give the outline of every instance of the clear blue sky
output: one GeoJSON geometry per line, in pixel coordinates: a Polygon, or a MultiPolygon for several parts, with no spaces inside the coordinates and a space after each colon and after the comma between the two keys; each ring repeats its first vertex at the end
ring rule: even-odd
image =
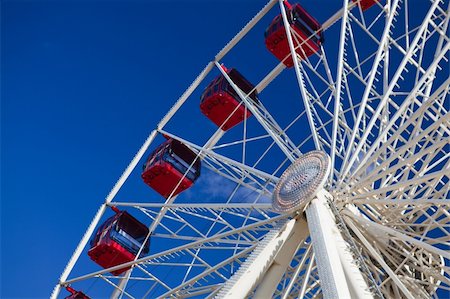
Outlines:
{"type": "MultiPolygon", "coordinates": [[[[73,0],[69,1],[3,0],[1,4],[1,250],[0,298],[44,298],[48,297],[77,244],[99,206],[148,134],[205,65],[266,2],[261,0],[183,1],[103,1],[73,0]]],[[[337,10],[338,1],[303,1],[306,7],[321,22],[337,10]]],[[[273,59],[267,52],[262,60],[273,59]]],[[[265,47],[261,31],[261,48],[265,47]]]]}

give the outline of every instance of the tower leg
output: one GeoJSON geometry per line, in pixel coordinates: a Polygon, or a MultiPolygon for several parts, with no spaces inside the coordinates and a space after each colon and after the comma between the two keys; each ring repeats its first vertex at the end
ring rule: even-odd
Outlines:
{"type": "MultiPolygon", "coordinates": [[[[291,219],[278,227],[270,231],[241,266],[237,272],[229,279],[217,295],[217,298],[231,298],[235,299],[242,298],[248,298],[252,291],[262,282],[264,282],[261,287],[264,291],[268,289],[273,293],[287,266],[289,265],[289,261],[281,257],[280,253],[290,253],[295,254],[295,250],[302,238],[308,236],[304,219],[291,219]],[[279,265],[272,265],[278,259],[279,265]]],[[[267,298],[272,296],[266,294],[262,297],[267,298]]]]}
{"type": "Polygon", "coordinates": [[[324,190],[320,190],[306,209],[307,222],[303,217],[294,218],[282,224],[270,231],[241,266],[239,270],[228,280],[215,298],[247,298],[255,289],[254,298],[271,298],[299,247],[305,239],[310,234],[315,255],[315,259],[322,289],[323,298],[344,299],[350,298],[367,299],[373,297],[365,280],[337,226],[332,212],[326,201],[332,197],[324,190]]]}
{"type": "Polygon", "coordinates": [[[273,261],[258,286],[253,297],[254,298],[272,298],[275,291],[283,276],[291,262],[299,247],[308,235],[307,224],[305,218],[299,218],[296,222],[291,235],[280,249],[273,260],[273,261]]]}
{"type": "Polygon", "coordinates": [[[338,228],[333,215],[327,203],[327,197],[332,198],[326,191],[321,190],[306,209],[306,213],[318,271],[321,282],[322,293],[324,298],[374,298],[368,286],[348,249],[348,246],[344,240],[338,228]]]}

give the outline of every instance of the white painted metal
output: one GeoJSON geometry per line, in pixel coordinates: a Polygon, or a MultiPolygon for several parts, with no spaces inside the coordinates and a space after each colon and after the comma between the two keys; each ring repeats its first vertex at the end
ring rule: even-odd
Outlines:
{"type": "Polygon", "coordinates": [[[153,140],[156,134],[156,130],[153,130],[135,156],[117,182],[105,200],[105,202],[99,209],[88,228],[73,254],[61,276],[59,281],[60,283],[56,285],[51,295],[51,299],[57,298],[61,289],[62,285],[67,279],[75,264],[87,244],[106,209],[108,204],[112,201],[115,196],[131,173],[138,163],[153,140]]]}
{"type": "MultiPolygon", "coordinates": [[[[361,105],[359,109],[358,114],[355,125],[355,128],[359,128],[360,123],[364,115],[369,95],[372,89],[375,78],[377,74],[376,70],[379,66],[388,40],[394,18],[394,14],[397,9],[399,0],[393,0],[393,7],[390,11],[389,18],[386,24],[381,38],[379,47],[371,70],[363,96],[361,100],[361,105]]],[[[349,169],[347,162],[349,158],[352,151],[347,151],[343,164],[344,170],[341,180],[349,169]]],[[[356,135],[358,132],[357,130],[353,130],[349,143],[352,148],[355,141],[356,135]]]]}
{"type": "Polygon", "coordinates": [[[324,298],[350,298],[350,292],[348,283],[345,276],[344,267],[341,260],[336,243],[336,239],[340,232],[336,225],[331,213],[327,207],[327,202],[331,197],[326,191],[322,190],[306,209],[306,213],[308,221],[308,225],[312,241],[315,254],[315,258],[318,268],[319,275],[321,279],[321,285],[324,298]]]}
{"type": "Polygon", "coordinates": [[[402,241],[409,242],[425,249],[430,252],[436,253],[438,255],[445,257],[446,259],[450,259],[450,252],[446,251],[447,250],[440,249],[416,239],[408,236],[402,233],[374,222],[368,220],[363,218],[364,217],[353,215],[355,214],[346,213],[346,215],[350,215],[355,220],[361,223],[363,227],[368,227],[372,226],[371,230],[372,229],[377,230],[383,232],[392,237],[400,238],[402,241]]]}
{"type": "Polygon", "coordinates": [[[377,259],[377,260],[381,265],[388,273],[389,275],[396,284],[402,291],[405,296],[410,299],[413,299],[414,297],[408,289],[402,282],[398,277],[390,268],[379,254],[375,248],[371,245],[357,229],[353,224],[352,222],[348,222],[348,223],[354,232],[356,234],[357,234],[360,239],[371,253],[373,257],[377,259]]]}
{"type": "Polygon", "coordinates": [[[275,223],[288,217],[284,215],[281,215],[276,217],[272,218],[252,224],[219,234],[213,236],[208,238],[203,238],[192,243],[168,250],[130,262],[126,263],[106,269],[98,271],[88,274],[72,279],[66,281],[65,284],[71,284],[75,282],[80,281],[120,269],[135,265],[136,264],[145,262],[159,258],[170,254],[178,251],[185,250],[189,248],[194,248],[199,245],[204,243],[213,242],[221,242],[221,238],[224,238],[236,234],[238,234],[250,229],[254,229],[268,224],[275,223]]]}
{"type": "MultiPolygon", "coordinates": [[[[378,106],[374,116],[371,120],[355,151],[352,158],[347,165],[342,175],[344,177],[348,172],[350,168],[353,164],[364,143],[376,120],[381,112],[387,101],[390,96],[390,94],[396,85],[406,65],[409,61],[411,57],[416,50],[417,45],[420,40],[423,33],[428,27],[428,23],[436,8],[440,1],[435,1],[424,19],[423,23],[421,27],[417,33],[409,49],[395,73],[392,78],[388,88],[384,94],[380,104],[378,106]]],[[[370,90],[366,89],[365,94],[363,99],[363,103],[362,107],[364,107],[366,98],[370,90]]],[[[393,16],[397,8],[396,1],[394,0],[394,6],[392,16],[393,16]]],[[[389,21],[385,28],[389,31],[390,27],[389,21]]],[[[429,69],[429,72],[434,73],[434,67],[429,69]]],[[[380,48],[380,53],[382,50],[381,45],[385,48],[385,44],[381,43],[380,48]]],[[[374,76],[373,74],[370,78],[370,80],[373,80],[374,76]]],[[[352,138],[350,142],[352,144],[355,138],[352,138]]],[[[356,127],[360,126],[359,125],[358,119],[356,127]]],[[[444,52],[448,51],[448,46],[447,48],[444,52]]],[[[371,72],[375,72],[374,68],[371,72]]],[[[381,58],[381,52],[380,55],[381,58]]]]}
{"type": "Polygon", "coordinates": [[[228,42],[226,46],[216,55],[215,60],[216,61],[220,61],[238,42],[255,26],[268,11],[276,4],[277,0],[270,0],[260,11],[260,12],[251,19],[241,30],[232,40],[228,42]]]}
{"type": "Polygon", "coordinates": [[[255,291],[254,298],[265,298],[272,297],[282,277],[288,268],[293,257],[303,241],[307,238],[308,234],[307,225],[306,220],[302,217],[297,217],[292,233],[281,247],[274,258],[273,261],[265,273],[262,280],[258,285],[255,291]]]}
{"type": "Polygon", "coordinates": [[[272,284],[284,273],[281,268],[285,268],[288,261],[284,259],[283,254],[294,254],[300,241],[305,238],[305,221],[301,219],[298,220],[294,218],[289,221],[285,224],[277,227],[266,236],[260,243],[235,275],[224,285],[223,290],[216,298],[247,298],[256,286],[262,281],[261,288],[255,292],[255,298],[263,298],[269,295],[267,292],[273,291],[272,284]]]}
{"type": "MultiPolygon", "coordinates": [[[[343,0],[343,13],[341,23],[341,29],[340,34],[341,38],[339,44],[339,50],[337,68],[337,72],[335,92],[334,112],[333,117],[333,130],[332,135],[331,156],[331,168],[334,169],[336,152],[336,148],[338,128],[338,123],[341,107],[341,99],[342,81],[344,58],[344,48],[346,40],[347,25],[348,11],[348,2],[343,0]]],[[[333,170],[330,173],[330,179],[332,180],[334,175],[333,170]]]]}
{"type": "Polygon", "coordinates": [[[217,67],[235,91],[246,106],[264,128],[277,144],[287,157],[293,161],[299,156],[299,152],[295,145],[292,141],[290,141],[288,136],[284,134],[281,128],[266,109],[261,105],[263,104],[256,105],[249,100],[247,96],[242,93],[242,92],[218,63],[216,62],[217,67]]]}
{"type": "MultiPolygon", "coordinates": [[[[205,140],[199,140],[197,134],[187,136],[174,129],[171,120],[180,119],[181,108],[199,104],[197,99],[191,100],[194,91],[206,84],[205,80],[210,72],[225,74],[219,66],[260,22],[268,23],[267,14],[274,10],[288,23],[283,1],[270,0],[215,57],[198,76],[156,127],[106,198],[74,253],[52,294],[52,298],[58,298],[61,288],[70,285],[90,293],[90,286],[105,297],[110,295],[129,298],[156,297],[172,298],[201,297],[213,298],[232,290],[255,296],[315,298],[342,297],[367,298],[381,294],[385,297],[436,297],[448,293],[450,256],[444,249],[450,237],[450,154],[448,144],[450,130],[448,61],[450,42],[448,35],[449,1],[421,1],[421,10],[416,10],[417,3],[410,0],[383,0],[364,13],[354,1],[343,1],[342,8],[323,22],[322,31],[340,36],[337,44],[326,41],[318,53],[301,61],[294,55],[295,76],[292,81],[299,89],[299,102],[305,107],[289,120],[272,110],[271,100],[283,106],[284,98],[270,99],[265,97],[264,90],[275,82],[286,69],[282,62],[253,76],[262,80],[254,83],[261,96],[261,104],[254,104],[231,82],[246,108],[254,115],[228,133],[218,129],[205,140]],[[119,193],[124,183],[137,177],[136,169],[158,133],[164,133],[185,143],[202,158],[202,175],[196,184],[198,193],[188,191],[166,201],[146,195],[140,196],[119,193]],[[108,269],[84,271],[81,267],[87,263],[86,244],[109,206],[122,207],[139,216],[151,229],[151,253],[128,263],[108,269]],[[326,193],[322,191],[306,210],[308,223],[300,222],[302,211],[284,215],[274,214],[268,201],[280,176],[293,160],[315,148],[323,150],[332,158],[333,169],[325,186],[333,201],[332,209],[326,203],[326,193]],[[132,265],[133,269],[118,278],[108,272],[132,265]],[[307,136],[298,133],[309,129],[307,136]]],[[[295,53],[293,39],[300,38],[287,29],[290,52],[295,53]]]]}
{"type": "Polygon", "coordinates": [[[305,107],[308,121],[315,145],[315,149],[319,150],[320,148],[317,133],[314,129],[315,128],[313,119],[309,105],[308,97],[305,90],[303,82],[304,81],[302,72],[300,70],[299,64],[299,60],[296,52],[292,37],[291,31],[291,27],[287,18],[286,9],[284,5],[284,0],[279,0],[279,4],[285,28],[287,39],[289,45],[290,51],[292,57],[297,78],[302,97],[305,107]]]}

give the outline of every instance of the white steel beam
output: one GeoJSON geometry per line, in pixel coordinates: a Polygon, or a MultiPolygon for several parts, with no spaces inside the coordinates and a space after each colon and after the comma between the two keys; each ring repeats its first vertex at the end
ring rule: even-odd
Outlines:
{"type": "MultiPolygon", "coordinates": [[[[434,60],[438,56],[441,50],[443,45],[444,39],[447,35],[440,35],[440,37],[435,51],[434,60]]],[[[444,25],[442,29],[443,32],[447,32],[448,28],[449,21],[450,17],[450,13],[447,13],[446,20],[445,22],[444,20],[444,25]]],[[[433,84],[433,80],[428,86],[425,92],[425,95],[429,96],[430,95],[433,84]]],[[[449,1],[447,8],[447,12],[450,11],[450,3],[449,1]]]]}
{"type": "Polygon", "coordinates": [[[348,210],[344,213],[349,216],[354,220],[358,222],[361,226],[365,227],[369,227],[374,230],[381,231],[390,236],[396,238],[403,241],[403,242],[407,242],[419,247],[427,251],[441,256],[447,258],[445,259],[450,259],[450,252],[441,249],[409,236],[403,233],[389,227],[377,223],[364,218],[355,214],[352,211],[348,210]]]}
{"type": "Polygon", "coordinates": [[[267,210],[272,208],[271,204],[267,203],[231,203],[226,205],[225,207],[223,203],[205,203],[200,201],[197,203],[174,203],[170,204],[160,203],[138,202],[114,202],[110,204],[118,207],[121,206],[134,207],[157,208],[175,208],[173,209],[182,208],[201,208],[218,210],[239,209],[258,209],[267,210]]]}
{"type": "Polygon", "coordinates": [[[359,230],[356,226],[351,220],[352,219],[347,218],[347,223],[351,229],[357,236],[363,244],[364,244],[371,254],[378,262],[390,277],[398,288],[399,288],[408,299],[413,299],[414,297],[409,290],[403,283],[399,278],[397,274],[391,269],[377,251],[364,236],[359,230]]]}
{"type": "Polygon", "coordinates": [[[351,201],[354,204],[369,204],[390,205],[401,206],[401,207],[405,206],[405,207],[410,205],[417,206],[427,206],[431,205],[434,206],[438,206],[445,205],[450,206],[450,199],[428,198],[417,198],[413,199],[409,198],[385,199],[374,199],[376,198],[369,199],[363,198],[365,199],[359,199],[351,201]]]}
{"type": "Polygon", "coordinates": [[[313,265],[314,254],[310,255],[310,253],[312,249],[312,244],[309,244],[306,250],[303,254],[303,255],[302,259],[297,266],[293,275],[292,276],[290,281],[288,285],[283,291],[284,293],[281,299],[287,299],[291,291],[295,284],[300,273],[308,258],[309,256],[311,260],[308,262],[313,265]]]}
{"type": "MultiPolygon", "coordinates": [[[[334,164],[335,166],[336,144],[337,140],[338,124],[339,115],[341,100],[342,80],[344,57],[347,25],[348,9],[348,1],[344,0],[343,14],[341,22],[341,28],[338,59],[335,93],[333,120],[332,142],[331,147],[331,168],[335,169],[334,164]]],[[[334,175],[334,171],[330,171],[330,179],[332,180],[334,175]]]]}
{"type": "Polygon", "coordinates": [[[306,213],[318,271],[321,282],[322,291],[324,298],[373,298],[366,283],[347,248],[346,244],[341,235],[328,205],[327,200],[332,197],[326,191],[321,190],[307,208],[306,213]]]}
{"type": "Polygon", "coordinates": [[[189,285],[194,283],[213,272],[216,271],[222,267],[235,261],[244,256],[251,251],[254,247],[255,246],[252,246],[248,248],[243,250],[239,253],[235,255],[228,258],[214,266],[209,268],[205,271],[194,277],[186,281],[182,284],[160,296],[160,298],[168,298],[176,294],[185,287],[189,286],[189,285]]]}
{"type": "Polygon", "coordinates": [[[279,4],[282,16],[290,51],[293,61],[298,82],[300,90],[303,100],[310,129],[313,139],[315,145],[315,149],[320,150],[320,145],[318,135],[315,127],[307,94],[304,85],[304,81],[303,76],[299,67],[299,62],[293,41],[291,33],[291,27],[288,20],[286,10],[284,6],[283,0],[279,0],[279,4]]]}
{"type": "Polygon", "coordinates": [[[391,184],[381,188],[355,195],[349,198],[350,202],[355,199],[363,199],[373,197],[379,195],[385,194],[387,192],[391,191],[396,192],[400,194],[409,187],[416,186],[422,183],[446,176],[450,176],[450,169],[448,168],[440,171],[435,172],[409,180],[400,182],[396,184],[391,184]]]}
{"type": "Polygon", "coordinates": [[[235,37],[233,37],[215,57],[215,60],[218,61],[222,59],[244,36],[259,22],[261,18],[263,18],[272,7],[276,4],[277,0],[270,0],[251,20],[247,23],[235,37]]]}
{"type": "Polygon", "coordinates": [[[277,287],[298,249],[302,242],[309,234],[306,220],[302,217],[299,217],[295,223],[294,230],[292,234],[278,252],[274,258],[274,259],[257,288],[253,297],[254,299],[272,297],[277,288],[277,287]]]}
{"type": "MultiPolygon", "coordinates": [[[[359,126],[363,117],[369,97],[370,93],[372,90],[375,77],[385,49],[385,44],[387,43],[391,28],[394,19],[395,11],[397,10],[398,0],[394,0],[390,14],[385,26],[380,42],[380,45],[376,54],[370,73],[363,96],[362,95],[361,105],[359,109],[353,132],[349,142],[351,146],[348,150],[345,156],[343,163],[342,168],[347,167],[347,163],[349,159],[352,152],[352,148],[355,141],[356,135],[359,130],[359,126]]],[[[340,181],[342,182],[343,175],[340,181]]],[[[344,175],[346,172],[344,170],[344,175]]]]}
{"type": "Polygon", "coordinates": [[[129,262],[94,272],[65,281],[68,284],[94,277],[106,273],[115,271],[120,269],[125,268],[132,266],[136,264],[141,264],[150,261],[159,257],[167,255],[174,252],[178,252],[184,250],[188,248],[195,248],[202,244],[215,241],[220,242],[220,239],[251,229],[280,221],[288,217],[287,215],[280,215],[269,219],[247,225],[234,230],[227,231],[213,236],[190,243],[173,248],[148,256],[129,262]]]}
{"type": "MultiPolygon", "coordinates": [[[[440,1],[435,1],[429,11],[422,24],[405,56],[401,62],[392,78],[388,88],[385,92],[381,101],[377,108],[377,109],[368,125],[355,150],[352,156],[348,162],[348,157],[346,157],[346,163],[344,171],[342,173],[341,182],[348,172],[349,172],[366,140],[371,131],[383,108],[386,104],[391,94],[407,64],[409,62],[415,51],[419,41],[422,37],[422,33],[426,30],[430,20],[439,2],[440,1]]],[[[429,68],[426,74],[422,78],[417,86],[420,86],[424,78],[428,78],[428,74],[434,75],[434,71],[437,66],[437,62],[441,61],[441,56],[436,54],[434,62],[429,68]]],[[[366,104],[366,92],[368,97],[369,92],[366,88],[363,98],[363,103],[366,104]]],[[[359,123],[358,119],[355,128],[355,133],[359,127],[359,123]]],[[[375,70],[371,75],[370,79],[375,76],[376,72],[375,70]]],[[[390,15],[395,15],[395,7],[390,15]]],[[[353,135],[350,144],[354,143],[353,135]]],[[[384,138],[383,133],[378,138],[384,138]]],[[[448,43],[445,51],[445,53],[448,49],[448,43]]],[[[362,109],[365,105],[361,105],[362,109]]]]}
{"type": "MultiPolygon", "coordinates": [[[[393,117],[391,117],[389,122],[378,137],[372,144],[372,145],[366,153],[361,161],[354,171],[356,173],[366,164],[368,160],[374,156],[374,151],[377,150],[379,145],[384,137],[393,127],[395,123],[403,114],[409,105],[416,100],[417,93],[419,93],[420,89],[426,86],[425,84],[432,74],[435,66],[437,68],[438,63],[450,49],[450,44],[447,44],[446,48],[440,54],[437,59],[435,59],[432,65],[428,70],[426,74],[422,77],[420,81],[414,88],[409,95],[398,109],[393,117]]],[[[422,105],[424,110],[430,106],[433,101],[443,93],[441,92],[446,92],[450,83],[450,78],[441,84],[441,85],[426,102],[422,105]]],[[[398,136],[401,132],[401,130],[396,130],[395,136],[398,136]]],[[[386,142],[388,143],[380,146],[381,147],[386,146],[391,142],[386,142]]],[[[388,140],[395,138],[393,134],[388,140]]],[[[379,155],[379,151],[375,154],[379,155]]]]}
{"type": "Polygon", "coordinates": [[[273,287],[273,283],[270,279],[277,279],[275,286],[279,283],[278,276],[284,274],[283,268],[288,266],[290,259],[283,259],[282,254],[294,254],[299,242],[306,236],[307,232],[304,219],[291,219],[283,225],[278,228],[271,231],[267,235],[236,273],[224,286],[218,297],[221,298],[231,298],[235,299],[242,298],[247,298],[260,282],[264,282],[261,289],[258,294],[259,298],[267,297],[267,294],[263,295],[261,291],[268,291],[268,287],[273,287]],[[281,264],[271,267],[275,260],[281,264]],[[266,279],[265,275],[269,275],[266,279]]]}
{"type": "Polygon", "coordinates": [[[161,130],[161,133],[167,135],[172,138],[176,139],[182,142],[186,145],[198,151],[200,156],[205,157],[203,156],[208,156],[223,162],[227,164],[227,165],[231,165],[236,167],[250,174],[252,174],[264,180],[271,181],[275,183],[280,179],[275,176],[256,169],[250,166],[246,165],[224,156],[216,153],[213,151],[204,147],[202,148],[195,144],[174,135],[168,132],[161,130]]]}
{"type": "MultiPolygon", "coordinates": [[[[302,286],[300,290],[298,298],[301,299],[303,299],[305,295],[308,284],[312,270],[314,264],[311,260],[309,264],[303,279],[303,281],[302,286]]],[[[311,256],[311,259],[315,259],[315,253],[313,252],[311,256]]]]}
{"type": "Polygon", "coordinates": [[[122,298],[125,293],[128,297],[133,298],[133,297],[125,292],[125,289],[130,278],[132,271],[132,269],[130,269],[126,271],[125,274],[122,279],[120,279],[117,285],[113,284],[114,285],[114,289],[111,295],[110,299],[113,299],[122,298]]]}
{"type": "Polygon", "coordinates": [[[256,119],[261,125],[277,144],[281,150],[285,153],[286,157],[292,162],[302,154],[300,152],[295,145],[290,139],[283,131],[276,121],[267,110],[263,106],[262,102],[260,102],[256,105],[250,100],[248,98],[231,79],[225,70],[221,66],[218,62],[215,62],[216,66],[220,71],[223,76],[238,95],[249,111],[253,114],[256,119]]]}

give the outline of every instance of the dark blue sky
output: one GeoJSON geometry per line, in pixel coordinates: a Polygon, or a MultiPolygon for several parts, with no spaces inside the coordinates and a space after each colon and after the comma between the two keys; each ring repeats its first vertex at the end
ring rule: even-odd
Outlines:
{"type": "MultiPolygon", "coordinates": [[[[259,0],[233,1],[104,1],[72,0],[68,1],[2,0],[1,5],[1,244],[0,298],[44,298],[48,297],[81,237],[104,198],[152,129],[207,63],[267,2],[259,0]]],[[[326,20],[339,6],[339,1],[303,1],[305,6],[320,21],[326,20]]],[[[255,58],[275,64],[275,59],[265,52],[255,58]]],[[[261,49],[265,51],[261,32],[261,49]]],[[[334,37],[330,36],[326,42],[332,42],[334,37]]]]}

